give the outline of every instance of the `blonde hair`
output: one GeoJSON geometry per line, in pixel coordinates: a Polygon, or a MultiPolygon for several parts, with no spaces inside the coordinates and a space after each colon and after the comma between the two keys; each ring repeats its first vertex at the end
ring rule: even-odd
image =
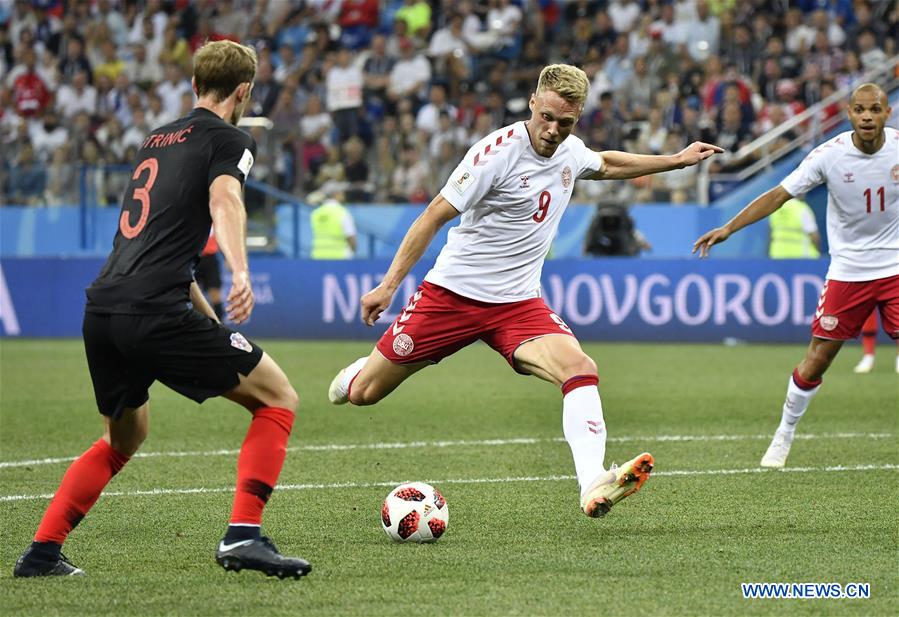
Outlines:
{"type": "Polygon", "coordinates": [[[566,64],[552,64],[543,68],[540,74],[536,91],[537,94],[547,90],[553,91],[563,98],[582,107],[586,99],[589,86],[589,81],[585,72],[580,68],[566,64]]]}
{"type": "Polygon", "coordinates": [[[254,81],[257,65],[257,55],[254,49],[229,40],[208,42],[198,49],[193,58],[194,66],[194,75],[198,96],[211,95],[217,103],[229,97],[240,84],[254,81]]]}

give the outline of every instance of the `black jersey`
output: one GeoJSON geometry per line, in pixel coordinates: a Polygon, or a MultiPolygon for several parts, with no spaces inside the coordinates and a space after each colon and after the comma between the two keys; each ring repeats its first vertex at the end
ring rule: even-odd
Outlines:
{"type": "Polygon", "coordinates": [[[88,300],[86,309],[90,312],[140,314],[183,310],[189,300],[189,291],[195,265],[208,238],[211,224],[209,205],[209,186],[220,175],[232,175],[243,184],[254,160],[256,146],[252,137],[226,122],[209,110],[197,107],[187,116],[153,131],[144,141],[138,153],[131,179],[124,193],[118,229],[111,254],[97,278],[86,291],[88,300]]]}

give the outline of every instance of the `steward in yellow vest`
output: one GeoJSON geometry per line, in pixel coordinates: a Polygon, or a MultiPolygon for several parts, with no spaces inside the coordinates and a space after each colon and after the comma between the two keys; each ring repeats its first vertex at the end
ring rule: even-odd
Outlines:
{"type": "Polygon", "coordinates": [[[796,197],[785,202],[783,206],[769,216],[770,232],[769,257],[775,259],[785,259],[816,258],[820,257],[820,237],[813,212],[806,202],[796,197]]]}
{"type": "Polygon", "coordinates": [[[351,213],[338,201],[334,199],[326,199],[311,213],[311,220],[313,239],[311,255],[313,259],[330,260],[349,259],[353,257],[356,245],[356,229],[351,213]]]}

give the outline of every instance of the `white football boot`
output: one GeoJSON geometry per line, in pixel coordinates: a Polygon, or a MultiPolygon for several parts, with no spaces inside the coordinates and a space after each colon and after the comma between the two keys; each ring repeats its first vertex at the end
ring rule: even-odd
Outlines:
{"type": "Polygon", "coordinates": [[[340,370],[330,383],[328,393],[329,400],[332,404],[339,405],[347,404],[349,395],[348,389],[344,384],[344,379],[347,369],[345,368],[340,370]]]}
{"type": "Polygon", "coordinates": [[[857,374],[861,374],[870,373],[873,369],[875,360],[875,356],[870,354],[865,354],[854,368],[853,372],[857,374]]]}
{"type": "Polygon", "coordinates": [[[773,468],[783,468],[789,454],[794,435],[793,433],[788,433],[778,430],[775,434],[766,452],[760,462],[760,467],[773,468]]]}

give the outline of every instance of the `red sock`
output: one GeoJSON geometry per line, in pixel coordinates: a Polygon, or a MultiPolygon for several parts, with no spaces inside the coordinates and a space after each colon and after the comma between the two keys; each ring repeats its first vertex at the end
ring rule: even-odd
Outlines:
{"type": "Polygon", "coordinates": [[[875,351],[877,331],[877,320],[876,316],[877,312],[875,309],[867,318],[862,327],[862,339],[863,353],[866,355],[873,355],[875,351]]]}
{"type": "Polygon", "coordinates": [[[130,458],[119,453],[101,438],[71,464],[65,474],[58,489],[46,511],[33,540],[40,542],[51,542],[62,544],[70,532],[80,522],[96,501],[113,476],[117,474],[130,458]]]}
{"type": "Polygon", "coordinates": [[[240,451],[238,462],[237,484],[230,523],[257,525],[261,524],[262,512],[278,479],[286,454],[286,447],[294,417],[293,412],[284,408],[264,407],[256,411],[250,425],[240,451]]]}
{"type": "Polygon", "coordinates": [[[866,355],[874,355],[875,352],[877,331],[870,332],[862,331],[862,341],[863,353],[866,355]]]}
{"type": "Polygon", "coordinates": [[[570,378],[560,386],[564,396],[575,389],[586,386],[594,386],[598,385],[598,375],[578,375],[570,378]]]}
{"type": "Polygon", "coordinates": [[[810,390],[818,386],[822,383],[822,379],[814,380],[807,380],[801,377],[798,371],[798,366],[793,372],[792,377],[794,382],[797,387],[803,390],[810,390]]]}

